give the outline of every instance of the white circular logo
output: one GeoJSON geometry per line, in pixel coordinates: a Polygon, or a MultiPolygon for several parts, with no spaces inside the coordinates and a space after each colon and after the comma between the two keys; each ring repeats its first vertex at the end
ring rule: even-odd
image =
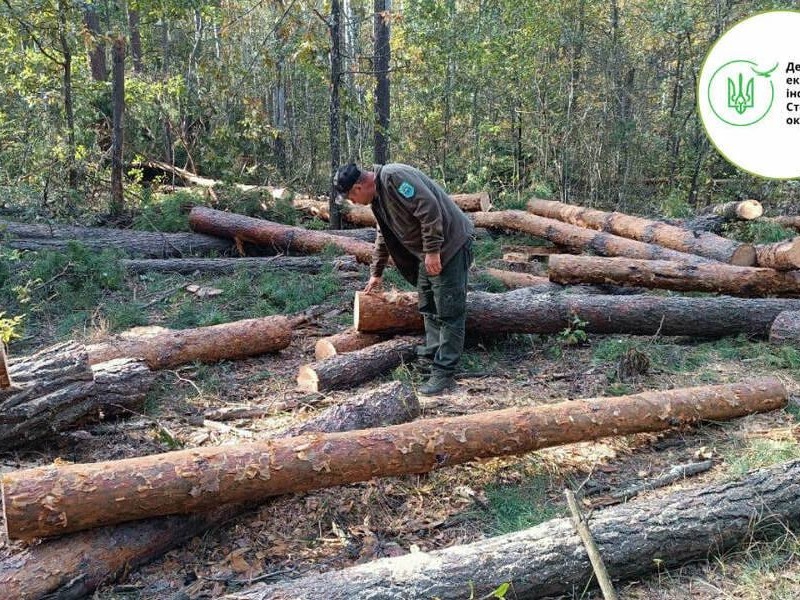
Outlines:
{"type": "Polygon", "coordinates": [[[760,14],[742,21],[724,34],[711,49],[701,69],[697,92],[699,115],[710,139],[725,158],[741,169],[768,178],[786,179],[800,176],[800,48],[797,33],[800,29],[800,12],[778,11],[760,14]]]}

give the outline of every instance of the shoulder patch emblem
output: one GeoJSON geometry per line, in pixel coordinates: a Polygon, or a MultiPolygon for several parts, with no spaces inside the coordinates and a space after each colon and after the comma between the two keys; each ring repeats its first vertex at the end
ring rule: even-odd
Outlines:
{"type": "Polygon", "coordinates": [[[403,181],[398,188],[398,193],[406,199],[412,199],[415,193],[415,187],[406,181],[403,181]]]}

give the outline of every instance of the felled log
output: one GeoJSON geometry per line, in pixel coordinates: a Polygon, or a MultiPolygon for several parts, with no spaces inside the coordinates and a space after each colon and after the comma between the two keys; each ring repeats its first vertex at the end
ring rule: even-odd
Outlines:
{"type": "MultiPolygon", "coordinates": [[[[101,584],[107,584],[199,535],[208,529],[240,515],[249,508],[246,504],[226,506],[198,514],[162,517],[98,528],[65,536],[30,546],[0,561],[0,587],[4,592],[3,597],[25,600],[39,600],[45,598],[78,598],[89,595],[101,584]]],[[[402,383],[392,382],[328,408],[318,416],[280,435],[285,437],[300,429],[305,433],[345,431],[404,423],[418,417],[421,407],[412,390],[402,383]]]]}
{"type": "Polygon", "coordinates": [[[354,239],[371,244],[374,244],[378,230],[374,227],[368,227],[349,229],[327,229],[326,232],[332,235],[354,239]]]}
{"type": "Polygon", "coordinates": [[[12,387],[12,383],[10,377],[8,373],[8,369],[4,343],[0,340],[0,389],[12,387]]]}
{"type": "Polygon", "coordinates": [[[651,260],[659,259],[679,261],[693,264],[710,262],[710,259],[669,249],[660,245],[647,243],[567,223],[562,221],[515,210],[509,210],[485,213],[469,213],[476,226],[517,230],[546,239],[579,253],[587,250],[603,256],[621,256],[651,260]]]}
{"type": "Polygon", "coordinates": [[[758,265],[784,271],[800,269],[800,237],[792,240],[767,244],[759,244],[755,246],[756,252],[756,260],[758,265]]]}
{"type": "Polygon", "coordinates": [[[400,338],[374,344],[359,350],[337,355],[300,367],[297,379],[297,387],[303,391],[320,392],[353,387],[370,380],[416,357],[415,348],[421,341],[414,338],[400,338]]]}
{"type": "Polygon", "coordinates": [[[347,330],[318,340],[315,346],[315,359],[320,360],[329,358],[338,354],[342,354],[360,350],[381,342],[386,341],[386,336],[371,334],[364,334],[356,331],[352,328],[348,328],[347,330]]]}
{"type": "Polygon", "coordinates": [[[346,433],[320,434],[216,448],[200,448],[144,457],[88,464],[54,465],[5,473],[2,478],[4,525],[10,540],[57,535],[94,527],[150,517],[207,510],[225,503],[261,500],[276,495],[322,488],[381,477],[424,472],[481,458],[519,454],[550,446],[646,431],[658,431],[701,420],[726,420],[754,412],[779,409],[787,403],[787,393],[782,383],[772,376],[743,383],[644,393],[638,395],[573,401],[530,408],[516,408],[457,417],[430,419],[413,423],[346,433]]]}
{"type": "Polygon", "coordinates": [[[777,315],[773,322],[769,332],[769,342],[777,344],[786,344],[797,345],[800,340],[800,311],[794,310],[788,310],[782,312],[777,315]]]}
{"type": "Polygon", "coordinates": [[[129,360],[118,360],[90,366],[85,346],[71,342],[53,346],[30,356],[12,360],[9,366],[9,374],[13,382],[12,386],[0,389],[0,449],[5,450],[20,448],[92,419],[96,420],[118,415],[128,409],[140,409],[153,380],[153,374],[142,362],[129,360]]]}
{"type": "Polygon", "coordinates": [[[652,479],[630,485],[611,493],[608,498],[601,499],[607,504],[614,502],[625,502],[642,493],[667,486],[692,476],[709,471],[713,466],[713,460],[705,460],[698,462],[675,465],[665,472],[652,479]]]}
{"type": "Polygon", "coordinates": [[[77,242],[95,251],[117,249],[130,255],[157,258],[179,257],[187,255],[224,254],[234,252],[234,245],[230,240],[197,233],[167,233],[91,227],[80,227],[60,225],[33,225],[10,222],[0,219],[0,239],[7,247],[20,250],[41,251],[45,250],[64,251],[71,242],[77,242]]]}
{"type": "MultiPolygon", "coordinates": [[[[712,338],[742,334],[766,338],[775,316],[784,310],[800,310],[800,299],[744,299],[728,297],[701,298],[636,295],[629,296],[597,295],[536,294],[524,288],[499,294],[472,292],[467,295],[467,331],[480,334],[523,333],[553,334],[570,327],[575,317],[585,322],[584,330],[589,333],[651,335],[659,331],[662,335],[712,338]]],[[[416,308],[417,293],[365,294],[357,292],[354,306],[354,325],[357,330],[366,333],[414,333],[423,331],[422,321],[416,308]]]]}
{"type": "MultiPolygon", "coordinates": [[[[528,211],[537,215],[566,222],[583,227],[604,231],[643,242],[657,244],[681,252],[694,254],[715,260],[741,266],[751,266],[755,264],[755,250],[752,245],[736,242],[711,233],[698,232],[639,217],[616,212],[606,212],[547,200],[533,199],[527,205],[528,211]]],[[[648,258],[642,256],[631,258],[648,258]]]]}
{"type": "Polygon", "coordinates": [[[526,260],[533,261],[547,259],[550,255],[555,254],[571,253],[567,248],[556,246],[538,246],[516,245],[505,245],[501,248],[504,254],[524,255],[526,260]]]}
{"type": "Polygon", "coordinates": [[[366,264],[371,262],[373,246],[367,243],[341,236],[281,224],[268,221],[202,207],[194,207],[189,214],[190,225],[197,232],[234,239],[237,243],[246,242],[274,248],[278,252],[295,251],[300,253],[313,254],[322,253],[327,247],[332,247],[346,254],[355,256],[359,262],[366,264]]]}
{"type": "Polygon", "coordinates": [[[212,274],[229,274],[240,270],[257,271],[286,271],[316,274],[329,266],[338,271],[354,271],[358,269],[357,263],[350,255],[329,259],[313,256],[271,256],[273,257],[209,258],[151,259],[125,259],[120,262],[128,273],[166,273],[191,274],[197,272],[212,274]]]}
{"type": "Polygon", "coordinates": [[[780,216],[772,217],[770,220],[782,226],[790,229],[794,229],[800,232],[800,215],[784,216],[780,216]]]}
{"type": "MultiPolygon", "coordinates": [[[[404,600],[408,598],[439,598],[443,600],[492,597],[492,592],[505,583],[510,583],[516,598],[572,597],[575,591],[596,586],[588,556],[569,518],[556,518],[522,531],[435,551],[382,559],[342,570],[307,576],[272,585],[260,584],[222,597],[226,600],[279,600],[321,598],[340,600],[355,598],[380,598],[384,600],[404,600]]],[[[677,491],[665,497],[632,502],[592,513],[589,527],[611,578],[620,581],[641,577],[657,569],[677,567],[695,560],[702,560],[752,539],[754,532],[783,534],[800,520],[800,460],[795,460],[759,470],[739,479],[693,489],[677,491]]]]}
{"type": "Polygon", "coordinates": [[[136,329],[105,342],[88,346],[89,359],[92,364],[103,362],[117,358],[126,357],[144,360],[153,369],[162,369],[194,361],[213,362],[221,360],[234,360],[280,350],[288,346],[292,335],[291,322],[284,316],[270,316],[259,318],[242,320],[217,325],[179,330],[172,330],[159,328],[155,331],[148,329],[146,334],[137,333],[136,329]]]}
{"type": "Polygon", "coordinates": [[[595,294],[622,294],[626,295],[639,292],[639,290],[610,285],[586,285],[582,284],[569,286],[561,285],[547,278],[529,274],[528,273],[491,268],[486,268],[483,273],[499,281],[509,289],[516,289],[525,288],[530,292],[539,294],[550,293],[595,294]]]}
{"type": "Polygon", "coordinates": [[[768,268],[742,267],[720,263],[690,265],[669,261],[641,260],[625,258],[604,258],[588,256],[559,255],[551,258],[548,269],[550,281],[566,285],[581,283],[604,283],[685,291],[707,291],[737,296],[758,297],[777,295],[800,295],[800,272],[783,272],[768,268]]]}
{"type": "Polygon", "coordinates": [[[449,194],[456,205],[460,207],[465,212],[491,211],[492,205],[488,192],[484,192],[453,194],[449,194]]]}
{"type": "MultiPolygon", "coordinates": [[[[223,184],[223,182],[199,175],[182,168],[161,161],[151,160],[144,163],[145,166],[154,169],[159,170],[177,177],[187,184],[205,188],[212,188],[223,184]]],[[[237,183],[232,185],[237,189],[243,191],[255,191],[267,194],[274,199],[281,199],[287,197],[289,192],[284,188],[277,188],[270,186],[263,186],[237,183]]]]}
{"type": "Polygon", "coordinates": [[[753,220],[762,216],[763,212],[763,205],[757,200],[751,199],[740,201],[735,201],[712,206],[710,212],[716,215],[720,216],[729,221],[736,220],[753,220]]]}

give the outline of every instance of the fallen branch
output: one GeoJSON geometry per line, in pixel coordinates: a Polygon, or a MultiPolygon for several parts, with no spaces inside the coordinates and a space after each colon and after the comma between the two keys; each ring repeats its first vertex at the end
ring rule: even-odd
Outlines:
{"type": "Polygon", "coordinates": [[[618,596],[612,584],[605,566],[600,552],[597,547],[587,523],[578,505],[576,498],[571,490],[565,488],[565,494],[572,517],[573,524],[582,541],[605,600],[617,600],[618,596]]]}

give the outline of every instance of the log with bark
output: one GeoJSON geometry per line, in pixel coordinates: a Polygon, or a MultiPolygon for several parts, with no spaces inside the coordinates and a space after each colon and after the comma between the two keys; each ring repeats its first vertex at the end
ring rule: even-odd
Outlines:
{"type": "MultiPolygon", "coordinates": [[[[184,183],[204,188],[211,188],[223,185],[223,182],[202,176],[182,168],[161,161],[153,160],[149,160],[144,163],[145,167],[173,175],[181,179],[184,183]]],[[[232,186],[241,191],[254,191],[266,194],[275,199],[283,199],[289,197],[289,192],[284,188],[277,188],[270,186],[264,186],[236,183],[232,186]]]]}
{"type": "Polygon", "coordinates": [[[548,268],[550,281],[565,285],[586,283],[595,284],[609,283],[613,284],[684,291],[707,291],[736,296],[757,297],[780,295],[800,296],[800,272],[784,272],[766,268],[742,267],[721,263],[692,265],[669,261],[560,255],[551,257],[548,268]]]}
{"type": "Polygon", "coordinates": [[[14,385],[0,390],[0,450],[16,449],[34,443],[87,421],[112,417],[130,410],[140,410],[153,380],[153,374],[142,362],[128,359],[105,362],[91,366],[84,346],[71,342],[44,349],[33,355],[12,360],[8,370],[14,385]]]}
{"type": "Polygon", "coordinates": [[[5,473],[2,477],[4,524],[9,540],[52,536],[136,519],[208,510],[221,504],[261,500],[271,496],[334,486],[381,477],[420,473],[481,458],[521,454],[546,447],[616,435],[660,430],[705,420],[719,421],[786,406],[788,392],[776,377],[766,377],[741,383],[649,392],[628,396],[571,401],[532,408],[516,408],[457,417],[430,419],[407,424],[346,433],[319,434],[216,448],[199,448],[150,456],[88,464],[54,465],[5,473]]]}
{"type": "MultiPolygon", "coordinates": [[[[467,332],[480,334],[525,333],[553,334],[571,326],[575,317],[585,322],[584,330],[589,333],[646,335],[689,336],[701,338],[714,338],[742,334],[766,338],[775,317],[784,310],[800,310],[800,299],[745,299],[729,297],[672,297],[641,295],[622,296],[602,295],[536,294],[525,288],[499,294],[472,292],[467,295],[467,332]]],[[[422,321],[416,308],[417,298],[416,293],[365,294],[357,291],[354,306],[354,325],[357,330],[366,333],[414,333],[423,331],[422,321]]]]}
{"type": "Polygon", "coordinates": [[[381,342],[386,341],[387,337],[375,334],[364,334],[359,332],[352,328],[349,328],[344,331],[318,340],[315,345],[315,358],[318,360],[326,359],[337,355],[360,350],[381,342]]]}
{"type": "Polygon", "coordinates": [[[784,271],[800,269],[800,237],[792,240],[767,244],[759,244],[755,246],[756,250],[756,260],[758,265],[784,271]]]}
{"type": "Polygon", "coordinates": [[[198,232],[236,240],[237,245],[246,242],[274,248],[276,252],[293,251],[308,254],[316,254],[325,251],[327,247],[332,247],[343,253],[355,256],[360,263],[369,264],[372,258],[373,245],[358,240],[276,223],[269,221],[202,207],[194,207],[190,213],[189,219],[191,227],[198,232]]]}
{"type": "Polygon", "coordinates": [[[535,199],[528,203],[528,211],[534,214],[592,229],[604,231],[628,238],[660,245],[674,250],[740,266],[751,266],[755,264],[755,250],[752,245],[736,242],[711,233],[697,232],[652,220],[616,212],[608,212],[585,208],[554,201],[535,199]]]}
{"type": "Polygon", "coordinates": [[[785,228],[800,231],[800,215],[793,215],[789,216],[786,215],[782,216],[778,216],[770,218],[769,220],[776,223],[785,228]]]}
{"type": "Polygon", "coordinates": [[[752,199],[735,201],[712,206],[709,212],[722,217],[727,220],[753,220],[763,216],[763,206],[758,200],[752,199]]]}
{"type": "Polygon", "coordinates": [[[209,258],[153,259],[125,259],[120,262],[127,272],[136,274],[155,273],[166,273],[191,274],[198,272],[209,274],[231,274],[241,270],[265,272],[278,272],[285,271],[315,274],[325,269],[330,268],[336,271],[358,271],[358,264],[352,256],[345,256],[328,259],[315,256],[271,256],[273,257],[209,258]]]}
{"type": "Polygon", "coordinates": [[[403,337],[382,342],[351,352],[334,356],[306,365],[301,366],[297,378],[297,387],[301,390],[313,392],[322,392],[337,389],[345,389],[359,385],[395,368],[406,362],[416,359],[415,346],[421,343],[420,339],[403,337]]]}
{"type": "Polygon", "coordinates": [[[89,360],[93,364],[123,357],[143,359],[152,369],[162,369],[194,361],[211,362],[223,360],[233,360],[281,350],[289,345],[292,335],[292,322],[284,316],[270,316],[182,330],[172,330],[158,327],[135,329],[104,342],[88,346],[89,360]]]}
{"type": "Polygon", "coordinates": [[[542,277],[522,272],[488,268],[482,272],[486,275],[499,281],[508,289],[515,289],[526,288],[533,293],[605,294],[620,294],[627,295],[641,292],[637,289],[602,284],[598,285],[580,285],[565,286],[550,280],[546,277],[542,277]]]}
{"type": "MultiPolygon", "coordinates": [[[[210,529],[246,512],[250,505],[236,504],[193,515],[162,517],[94,529],[31,545],[17,553],[0,560],[0,587],[4,592],[3,597],[25,600],[39,600],[45,598],[79,598],[90,594],[100,585],[109,583],[210,529]]],[[[347,431],[403,423],[419,416],[420,405],[413,391],[402,383],[392,382],[333,406],[306,422],[279,435],[285,437],[300,429],[305,433],[347,431]]]]}
{"type": "MultiPolygon", "coordinates": [[[[569,518],[556,518],[526,530],[427,553],[417,553],[383,559],[341,570],[307,576],[273,585],[262,584],[225,596],[225,600],[259,600],[379,598],[383,600],[404,600],[408,598],[435,598],[454,600],[470,597],[489,598],[503,583],[510,583],[516,599],[572,596],[596,585],[588,556],[569,518]]],[[[661,498],[639,500],[593,513],[589,522],[592,535],[612,579],[622,581],[641,577],[657,569],[677,567],[695,560],[703,560],[757,537],[783,535],[800,521],[800,460],[793,460],[753,472],[739,479],[688,490],[680,490],[661,498]]]]}
{"type": "Polygon", "coordinates": [[[646,243],[600,231],[586,228],[553,219],[515,210],[484,213],[470,213],[471,217],[476,226],[521,231],[566,247],[578,253],[590,251],[603,256],[624,256],[630,258],[672,260],[695,264],[713,262],[711,259],[676,251],[657,244],[646,243]]]}
{"type": "Polygon", "coordinates": [[[800,311],[793,310],[789,310],[779,313],[776,317],[773,322],[769,332],[769,342],[777,344],[789,344],[796,346],[800,341],[800,311]]]}
{"type": "Polygon", "coordinates": [[[5,349],[5,344],[0,340],[0,389],[12,387],[12,383],[8,371],[7,361],[5,349]]]}
{"type": "Polygon", "coordinates": [[[31,225],[0,220],[0,239],[7,247],[20,250],[41,251],[45,250],[64,251],[70,243],[79,243],[95,251],[112,250],[120,250],[130,255],[157,258],[162,258],[209,254],[229,254],[235,251],[233,243],[228,239],[197,233],[167,233],[92,227],[81,227],[61,225],[31,225]]]}

